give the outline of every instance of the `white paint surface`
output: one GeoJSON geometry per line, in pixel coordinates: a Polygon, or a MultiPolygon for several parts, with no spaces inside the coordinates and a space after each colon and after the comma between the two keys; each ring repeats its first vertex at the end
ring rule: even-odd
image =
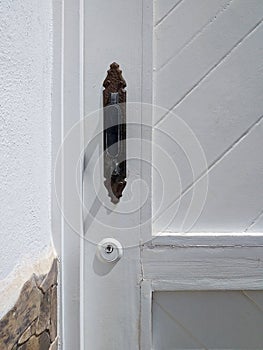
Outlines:
{"type": "Polygon", "coordinates": [[[263,272],[263,239],[258,233],[253,236],[211,236],[189,236],[164,236],[156,237],[149,246],[144,246],[142,256],[142,260],[145,280],[151,281],[152,288],[157,291],[190,290],[240,290],[245,289],[256,290],[263,290],[262,276],[263,272]]]}
{"type": "MultiPolygon", "coordinates": [[[[238,290],[227,294],[232,296],[237,309],[242,316],[251,309],[242,306],[241,290],[258,289],[252,295],[260,301],[262,297],[262,237],[258,234],[251,235],[239,234],[251,226],[255,232],[262,222],[258,217],[262,202],[257,190],[261,184],[260,175],[261,169],[260,152],[250,153],[262,146],[260,116],[262,104],[260,91],[262,74],[260,56],[262,49],[260,45],[262,6],[260,1],[247,1],[168,0],[164,2],[155,2],[155,33],[161,38],[155,47],[155,58],[167,66],[167,72],[164,79],[155,72],[154,87],[155,101],[167,108],[178,109],[202,142],[211,169],[212,189],[209,194],[210,201],[197,228],[207,234],[184,237],[175,235],[154,237],[152,244],[141,244],[145,237],[149,240],[153,232],[150,224],[139,226],[160,198],[160,186],[153,181],[153,189],[145,206],[126,215],[125,210],[130,210],[135,199],[140,203],[142,195],[135,186],[130,190],[132,183],[138,178],[151,182],[151,170],[146,171],[145,165],[128,161],[128,185],[118,206],[111,205],[103,184],[101,158],[102,138],[95,139],[96,132],[102,127],[102,114],[86,117],[84,125],[85,142],[96,140],[94,149],[86,148],[83,190],[85,205],[81,268],[83,273],[81,316],[81,349],[153,349],[152,339],[173,339],[173,329],[154,308],[154,316],[162,323],[158,330],[152,328],[152,292],[171,292],[171,304],[175,291],[181,290],[183,299],[190,295],[186,317],[191,320],[191,304],[195,299],[194,291],[199,290],[201,295],[204,291],[213,290],[219,299],[222,310],[228,309],[228,301],[224,297],[225,290],[238,290]],[[114,265],[102,264],[96,257],[96,243],[107,237],[117,238],[125,248],[123,257],[114,265]],[[180,64],[164,54],[173,55],[177,50],[180,64]],[[212,235],[220,227],[225,234],[212,235]],[[226,198],[233,200],[229,206],[226,198]],[[219,186],[221,178],[225,186],[219,186]],[[248,189],[243,187],[249,181],[248,189]],[[254,195],[256,200],[250,203],[254,195]],[[218,160],[218,167],[213,165],[218,160]]],[[[135,101],[151,101],[152,79],[145,80],[152,61],[151,37],[154,25],[151,11],[152,1],[136,1],[127,3],[117,0],[106,4],[95,1],[84,1],[84,30],[79,39],[74,31],[74,43],[79,43],[84,35],[84,107],[85,115],[101,108],[102,83],[109,64],[114,60],[121,64],[128,86],[128,101],[135,101]]],[[[163,161],[153,149],[156,168],[171,175],[167,194],[174,203],[176,174],[168,163],[162,168],[158,162],[163,161]]],[[[246,341],[252,346],[262,339],[260,324],[262,320],[261,312],[252,310],[250,318],[259,324],[246,341]]],[[[164,125],[166,131],[177,129],[171,117],[155,114],[157,126],[164,125]]],[[[137,142],[133,148],[128,139],[128,154],[135,154],[139,158],[145,152],[152,150],[152,143],[148,148],[137,142]]],[[[143,109],[135,110],[129,107],[126,119],[140,123],[144,121],[143,109]]],[[[154,135],[154,141],[172,153],[177,148],[154,135]]],[[[229,344],[239,345],[242,339],[228,331],[229,344]]],[[[185,167],[182,177],[184,187],[192,183],[185,167]]],[[[68,94],[74,103],[83,99],[73,90],[68,94]]],[[[70,238],[66,243],[69,256],[74,255],[70,238]]],[[[68,327],[67,346],[71,350],[72,333],[68,327]]],[[[72,46],[71,27],[67,26],[66,32],[72,46]]],[[[212,346],[219,344],[220,337],[214,337],[211,342],[212,346]]],[[[168,229],[173,233],[177,222],[172,221],[168,229]]],[[[150,133],[137,136],[151,141],[150,133]]],[[[165,340],[155,346],[167,349],[165,340]]],[[[209,312],[213,314],[214,303],[210,301],[209,312]]],[[[128,127],[129,137],[134,135],[134,129],[128,127]]],[[[73,63],[72,71],[78,74],[83,67],[76,71],[73,63]]],[[[198,176],[206,168],[200,166],[198,176]]],[[[245,327],[241,319],[240,332],[245,327]]],[[[74,293],[74,302],[78,297],[78,293],[74,293]]],[[[67,121],[74,119],[68,114],[67,121]]],[[[72,332],[77,335],[76,325],[72,332]]],[[[178,161],[177,154],[171,154],[178,161]]],[[[164,217],[164,226],[168,223],[164,217]]],[[[211,326],[211,333],[216,330],[211,326]]]]}
{"type": "MultiPolygon", "coordinates": [[[[32,266],[44,255],[49,251],[51,243],[51,218],[50,207],[51,175],[51,92],[52,56],[52,1],[30,0],[7,0],[0,3],[0,77],[0,157],[1,161],[0,174],[0,196],[1,200],[0,209],[0,255],[1,259],[0,270],[0,279],[7,278],[14,269],[18,269],[26,264],[32,266]]],[[[19,274],[23,274],[22,268],[19,274]]]]}
{"type": "MultiPolygon", "coordinates": [[[[262,97],[263,83],[262,59],[263,53],[263,2],[259,0],[236,0],[229,1],[185,0],[179,3],[175,0],[173,7],[169,1],[170,10],[154,28],[155,40],[154,63],[155,61],[154,86],[155,104],[165,109],[163,113],[154,113],[155,125],[152,140],[171,157],[164,166],[159,151],[153,151],[153,166],[161,172],[161,177],[153,173],[153,206],[157,216],[154,220],[154,232],[239,232],[262,231],[263,187],[263,172],[262,143],[263,136],[262,119],[263,101],[262,97]],[[204,167],[198,158],[188,160],[189,152],[184,153],[183,145],[168,138],[165,134],[178,129],[175,114],[185,122],[196,137],[204,151],[207,163],[204,167]],[[201,194],[205,179],[201,176],[208,169],[208,189],[206,202],[191,205],[192,196],[196,193],[201,194]],[[197,217],[188,225],[183,223],[188,214],[197,217]],[[198,172],[192,173],[194,162],[199,164],[198,172]],[[163,199],[162,208],[156,211],[163,199]]],[[[156,2],[156,14],[160,6],[161,0],[156,2]]],[[[192,140],[185,140],[189,144],[192,140]]]]}
{"type": "Polygon", "coordinates": [[[262,327],[263,325],[263,293],[255,291],[204,291],[200,292],[160,292],[154,293],[153,300],[153,349],[158,350],[174,350],[193,349],[197,350],[224,349],[244,349],[255,350],[262,349],[263,339],[262,327]]]}
{"type": "MultiPolygon", "coordinates": [[[[149,224],[145,224],[144,231],[139,222],[145,220],[146,212],[151,205],[150,199],[143,212],[145,182],[150,183],[149,168],[141,161],[142,157],[149,159],[151,154],[149,146],[140,144],[142,137],[149,138],[149,131],[141,129],[141,125],[151,114],[142,112],[141,102],[151,102],[152,52],[151,44],[152,34],[152,0],[148,1],[135,0],[131,1],[114,0],[110,2],[84,1],[85,16],[84,47],[85,68],[84,95],[85,121],[84,125],[85,145],[85,168],[83,182],[83,191],[85,207],[84,214],[83,269],[84,278],[83,293],[83,330],[84,334],[83,349],[91,348],[95,350],[117,349],[138,350],[140,338],[140,283],[141,279],[140,250],[139,243],[147,234],[150,239],[149,224]],[[127,82],[127,114],[128,131],[127,148],[127,184],[120,202],[116,205],[112,203],[104,186],[102,152],[103,147],[102,128],[102,111],[96,112],[102,105],[102,84],[110,64],[115,61],[120,64],[124,78],[127,82]],[[103,263],[96,256],[96,244],[106,237],[112,237],[118,240],[124,248],[123,257],[115,264],[103,263]],[[94,32],[98,38],[94,41],[94,32]]],[[[151,183],[149,186],[149,195],[151,192],[151,183]]]]}
{"type": "Polygon", "coordinates": [[[142,294],[142,349],[171,349],[262,349],[262,333],[263,320],[262,305],[262,260],[263,199],[262,116],[262,105],[263,3],[259,0],[222,0],[216,1],[196,0],[155,0],[154,50],[154,102],[157,106],[154,113],[153,150],[153,232],[155,236],[152,243],[143,245],[141,259],[143,273],[142,294]],[[202,162],[201,156],[192,158],[188,148],[198,148],[189,133],[181,133],[182,137],[170,137],[180,134],[181,126],[178,119],[182,120],[195,135],[204,151],[207,163],[202,162]],[[193,201],[194,195],[201,198],[206,179],[206,169],[208,174],[208,188],[206,202],[193,201]],[[187,225],[187,215],[197,220],[187,225]]]}

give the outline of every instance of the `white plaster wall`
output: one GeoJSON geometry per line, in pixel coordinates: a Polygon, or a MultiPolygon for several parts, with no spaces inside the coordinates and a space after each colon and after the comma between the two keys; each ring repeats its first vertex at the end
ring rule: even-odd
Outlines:
{"type": "Polygon", "coordinates": [[[0,2],[0,147],[0,199],[0,280],[5,279],[15,270],[25,265],[26,260],[28,265],[33,264],[51,248],[51,216],[50,212],[51,172],[51,85],[52,63],[52,0],[5,0],[0,2]]]}

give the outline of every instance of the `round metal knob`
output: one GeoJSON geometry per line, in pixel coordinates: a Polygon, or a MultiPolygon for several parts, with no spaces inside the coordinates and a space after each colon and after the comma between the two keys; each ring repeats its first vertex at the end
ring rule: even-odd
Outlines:
{"type": "Polygon", "coordinates": [[[101,241],[98,245],[97,250],[97,255],[100,260],[104,262],[110,262],[108,263],[116,262],[121,258],[123,254],[123,250],[122,246],[118,240],[111,238],[106,238],[101,241]]]}

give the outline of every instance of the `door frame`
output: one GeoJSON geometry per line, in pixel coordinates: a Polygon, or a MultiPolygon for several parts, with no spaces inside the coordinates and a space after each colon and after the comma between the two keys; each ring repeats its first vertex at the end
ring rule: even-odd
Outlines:
{"type": "MultiPolygon", "coordinates": [[[[109,237],[119,240],[125,249],[123,256],[110,272],[104,274],[99,270],[101,266],[96,259],[96,247],[86,244],[85,264],[81,263],[86,269],[85,277],[86,281],[86,300],[92,300],[92,305],[82,302],[82,309],[86,311],[85,326],[87,330],[87,349],[90,341],[94,349],[105,349],[107,344],[118,344],[120,348],[132,349],[140,349],[140,328],[141,284],[142,280],[140,258],[141,249],[140,242],[151,240],[152,228],[151,220],[147,220],[151,215],[151,195],[142,203],[143,198],[139,197],[140,208],[133,217],[136,222],[135,228],[128,226],[128,230],[133,230],[132,235],[121,235],[121,231],[110,228],[105,232],[96,225],[97,231],[90,225],[90,231],[96,235],[95,241],[109,237]],[[121,320],[120,324],[116,324],[116,319],[121,320]],[[122,286],[116,290],[115,285],[122,286]],[[110,303],[106,302],[110,295],[110,303]],[[128,297],[132,304],[126,301],[128,297]],[[103,334],[103,339],[97,333],[103,334]],[[142,221],[145,225],[139,225],[142,221]],[[130,273],[130,279],[126,278],[130,273]]],[[[88,47],[91,53],[91,59],[87,66],[94,68],[91,75],[87,69],[86,76],[86,82],[92,81],[94,92],[86,100],[98,103],[100,97],[99,87],[102,83],[104,78],[101,71],[106,70],[111,62],[115,59],[120,64],[128,86],[128,102],[138,103],[138,112],[135,117],[131,113],[127,113],[127,124],[139,122],[140,126],[135,133],[132,127],[128,130],[127,147],[128,160],[131,152],[131,140],[138,135],[142,139],[136,146],[136,155],[140,161],[134,167],[128,162],[128,188],[132,177],[139,172],[140,176],[148,185],[147,191],[151,194],[151,182],[146,181],[151,178],[151,171],[147,165],[151,163],[152,150],[151,145],[151,134],[149,126],[152,122],[152,114],[144,111],[143,104],[152,105],[152,78],[153,72],[152,57],[153,0],[137,0],[127,7],[120,6],[118,26],[121,33],[118,37],[120,51],[125,49],[124,54],[117,54],[113,51],[106,52],[104,66],[94,65],[94,54],[96,47],[88,47]],[[133,12],[132,20],[125,19],[125,11],[133,12]],[[131,46],[138,53],[132,62],[131,46]],[[134,34],[130,29],[132,24],[139,26],[134,34]],[[130,42],[126,41],[127,37],[132,38],[130,42]],[[135,49],[133,45],[135,40],[135,49]]],[[[101,23],[110,7],[102,7],[100,15],[96,20],[101,23]]],[[[106,28],[110,28],[110,23],[114,23],[114,10],[105,21],[106,28]]],[[[93,134],[92,127],[87,125],[86,140],[92,140],[93,134]]],[[[101,7],[93,5],[89,9],[90,16],[94,16],[101,7]]],[[[86,208],[92,207],[94,201],[93,192],[88,198],[86,208]]],[[[93,174],[89,169],[89,165],[92,169],[92,159],[85,168],[85,174],[93,174]]],[[[90,32],[95,25],[91,17],[88,26],[90,32]]],[[[104,48],[107,43],[105,38],[99,42],[104,48]]],[[[122,211],[122,200],[118,208],[122,211]]],[[[84,185],[90,181],[84,179],[84,185]]],[[[142,188],[146,185],[141,181],[142,188]]],[[[100,106],[92,105],[95,109],[100,106]]],[[[83,189],[86,195],[88,190],[83,189]]],[[[119,2],[113,2],[116,6],[119,2]]],[[[113,30],[115,36],[117,31],[113,30]]],[[[86,20],[89,21],[88,14],[86,20]]]]}
{"type": "MultiPolygon", "coordinates": [[[[51,220],[53,240],[60,264],[59,279],[60,287],[58,297],[59,303],[58,307],[59,327],[59,349],[70,350],[74,348],[84,349],[84,318],[82,313],[84,302],[83,283],[84,279],[83,272],[83,242],[68,224],[63,212],[74,207],[75,215],[79,220],[79,229],[82,233],[82,207],[76,192],[82,193],[82,172],[78,174],[79,178],[78,189],[69,192],[64,189],[70,187],[72,179],[65,176],[66,165],[65,161],[66,155],[68,164],[72,159],[72,154],[67,154],[63,148],[62,157],[58,159],[58,154],[61,150],[61,146],[65,137],[74,124],[79,123],[84,115],[83,111],[84,85],[83,79],[84,63],[84,0],[53,0],[53,56],[52,97],[52,173],[51,196],[51,220]],[[54,184],[60,182],[60,187],[54,184]]],[[[142,61],[142,103],[152,103],[152,75],[153,71],[152,60],[152,52],[153,0],[143,0],[142,4],[143,12],[143,43],[144,47],[142,61]]],[[[151,147],[142,148],[144,158],[151,162],[151,147]]],[[[150,208],[146,205],[142,208],[141,216],[149,217],[150,208]]],[[[151,223],[144,227],[145,237],[150,237],[151,231],[151,223]]],[[[150,176],[149,171],[146,166],[142,165],[142,172],[144,177],[150,176]]],[[[149,116],[144,115],[145,126],[150,124],[149,116]]],[[[143,129],[141,134],[146,133],[145,138],[151,141],[151,136],[143,129]]],[[[80,143],[76,152],[80,151],[84,142],[80,137],[80,143]]]]}
{"type": "Polygon", "coordinates": [[[82,242],[79,236],[69,224],[66,217],[68,212],[74,208],[74,218],[80,233],[82,229],[82,208],[79,198],[81,191],[81,171],[74,175],[80,179],[75,187],[71,185],[76,183],[72,173],[68,175],[67,170],[74,158],[81,153],[82,138],[71,153],[63,145],[63,141],[73,126],[80,121],[83,115],[83,12],[84,0],[53,0],[52,4],[53,16],[53,54],[52,99],[52,132],[52,173],[51,196],[51,220],[53,240],[60,266],[59,273],[58,311],[59,327],[59,348],[64,350],[81,349],[82,330],[81,323],[81,259],[80,255],[82,242]]]}

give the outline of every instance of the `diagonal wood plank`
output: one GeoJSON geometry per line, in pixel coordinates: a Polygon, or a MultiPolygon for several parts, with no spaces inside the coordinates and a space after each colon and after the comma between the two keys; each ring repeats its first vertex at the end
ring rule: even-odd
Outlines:
{"type": "MultiPolygon", "coordinates": [[[[171,110],[182,101],[190,93],[203,82],[208,73],[211,74],[228,55],[233,53],[233,48],[236,48],[257,25],[263,19],[263,2],[259,2],[255,0],[248,2],[245,0],[240,0],[233,3],[229,6],[227,11],[221,13],[217,20],[210,23],[200,35],[188,46],[166,66],[160,71],[155,73],[155,104],[171,110]]],[[[155,120],[156,124],[162,116],[158,116],[155,120]]]]}
{"type": "MultiPolygon", "coordinates": [[[[175,326],[174,318],[182,325],[202,343],[204,343],[207,349],[243,349],[258,350],[262,348],[263,338],[262,328],[263,326],[263,313],[253,305],[248,298],[245,297],[242,292],[235,291],[209,292],[162,292],[154,293],[154,302],[160,306],[165,312],[171,315],[170,322],[175,326]]],[[[162,346],[154,348],[157,350],[162,349],[172,349],[176,350],[189,349],[188,340],[187,338],[183,344],[182,339],[176,337],[176,333],[171,332],[168,334],[161,323],[165,316],[154,306],[153,323],[153,328],[154,344],[162,346]]],[[[262,297],[263,292],[256,292],[262,297]]],[[[199,345],[197,349],[203,348],[199,345]]],[[[172,325],[167,326],[172,328],[172,325]]]]}
{"type": "Polygon", "coordinates": [[[155,0],[155,5],[154,9],[155,14],[154,19],[155,26],[159,25],[167,16],[171,14],[171,13],[183,0],[160,0],[162,1],[157,0],[156,2],[155,0]]]}
{"type": "Polygon", "coordinates": [[[245,229],[244,232],[253,232],[254,231],[256,227],[258,227],[257,231],[261,231],[259,230],[262,229],[263,225],[262,223],[263,215],[263,209],[261,209],[257,214],[249,223],[245,229]]]}
{"type": "Polygon", "coordinates": [[[170,13],[156,28],[154,32],[155,38],[156,53],[155,62],[155,68],[158,69],[172,56],[182,48],[200,29],[208,24],[220,10],[224,8],[232,0],[189,0],[185,0],[170,13]]]}
{"type": "Polygon", "coordinates": [[[154,336],[154,349],[158,350],[162,350],[173,349],[174,345],[174,339],[176,339],[176,346],[181,349],[182,347],[186,347],[187,349],[204,350],[208,350],[206,346],[200,343],[200,341],[182,324],[174,317],[176,316],[170,314],[169,310],[166,310],[153,296],[153,310],[152,310],[154,322],[154,327],[158,329],[158,333],[160,333],[160,328],[162,331],[162,336],[154,336]]]}
{"type": "MultiPolygon", "coordinates": [[[[253,150],[263,148],[263,126],[261,117],[261,122],[255,124],[245,133],[241,139],[237,142],[210,168],[208,193],[204,207],[200,209],[198,201],[191,203],[193,191],[199,193],[199,188],[202,188],[202,178],[196,182],[194,186],[183,192],[179,209],[175,192],[171,191],[166,196],[165,209],[157,215],[154,221],[154,232],[164,231],[169,232],[184,232],[189,230],[193,232],[244,232],[254,215],[263,209],[263,197],[259,189],[263,188],[263,164],[261,155],[253,150]],[[191,213],[187,215],[189,209],[191,213]],[[170,201],[168,206],[168,197],[170,201]],[[174,210],[178,208],[177,212],[174,210]]],[[[160,200],[158,190],[155,190],[154,202],[160,200]]],[[[154,188],[159,188],[154,178],[154,188]]],[[[166,186],[172,188],[171,182],[166,186]]],[[[257,230],[262,232],[262,226],[257,230]]]]}
{"type": "MultiPolygon", "coordinates": [[[[263,47],[262,43],[263,29],[262,24],[258,24],[235,48],[208,77],[181,102],[174,111],[189,125],[199,140],[205,151],[209,167],[225,153],[227,149],[257,121],[263,110],[262,89],[263,76],[261,58],[263,54],[263,47]]],[[[180,178],[182,179],[183,191],[191,182],[191,170],[185,166],[185,155],[181,154],[176,147],[172,147],[154,131],[154,142],[169,152],[181,172],[180,178]]],[[[260,202],[262,196],[256,195],[257,199],[252,206],[247,202],[242,201],[242,212],[245,211],[245,215],[241,217],[237,230],[243,231],[262,209],[260,202]]],[[[175,120],[172,114],[159,124],[158,128],[165,132],[170,132],[176,127],[175,120]]],[[[155,206],[159,203],[162,195],[159,190],[158,178],[154,176],[154,188],[156,189],[154,199],[155,206]]],[[[251,174],[263,163],[260,157],[251,164],[251,174]]],[[[217,230],[228,228],[219,224],[221,219],[229,217],[225,222],[230,224],[230,218],[225,211],[224,217],[218,219],[218,225],[217,230]]],[[[153,154],[154,166],[159,169],[158,154],[153,154]]],[[[176,197],[179,191],[166,191],[165,195],[176,197]]],[[[236,196],[234,192],[229,192],[225,195],[234,203],[234,199],[230,195],[236,196]]],[[[228,183],[226,176],[227,172],[222,168],[222,177],[228,183]]],[[[171,225],[169,229],[178,231],[178,220],[175,226],[171,225]]],[[[157,232],[166,220],[161,220],[161,224],[156,226],[157,232]]],[[[238,222],[237,212],[233,206],[234,216],[238,222]]],[[[170,182],[169,189],[177,186],[170,182]]],[[[241,194],[248,185],[239,189],[241,194]]],[[[212,191],[221,191],[215,187],[212,191]]],[[[227,207],[222,200],[222,207],[227,207]]],[[[242,166],[239,173],[243,174],[242,166]]],[[[233,228],[234,222],[229,225],[233,228]]],[[[253,147],[253,141],[249,147],[253,147]]],[[[171,208],[171,212],[177,208],[171,208]]],[[[208,230],[208,226],[202,228],[208,230]]],[[[198,229],[203,230],[200,225],[198,229]]],[[[213,216],[216,217],[216,211],[213,216]]],[[[167,199],[164,203],[168,203],[167,199]]]]}
{"type": "Polygon", "coordinates": [[[260,215],[256,217],[256,220],[254,219],[250,222],[245,231],[248,232],[258,232],[262,231],[263,225],[263,214],[260,213],[260,215]]]}

